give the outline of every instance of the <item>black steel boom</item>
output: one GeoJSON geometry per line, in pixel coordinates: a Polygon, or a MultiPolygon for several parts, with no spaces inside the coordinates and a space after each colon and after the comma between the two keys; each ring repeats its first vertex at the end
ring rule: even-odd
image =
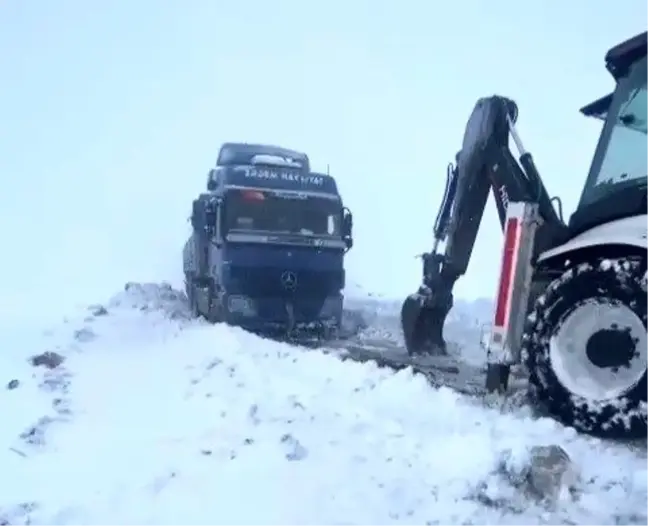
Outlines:
{"type": "Polygon", "coordinates": [[[408,297],[403,304],[401,318],[407,349],[412,354],[427,352],[444,352],[443,325],[453,302],[453,288],[455,283],[467,270],[490,190],[496,203],[500,223],[503,227],[509,202],[523,201],[537,203],[543,223],[538,231],[536,253],[554,244],[564,234],[566,227],[553,205],[536,168],[530,153],[525,150],[514,127],[518,114],[518,108],[514,101],[500,96],[490,96],[478,101],[467,123],[461,150],[456,154],[456,165],[450,165],[443,199],[435,224],[433,249],[423,256],[423,282],[418,292],[408,297]],[[509,137],[512,137],[520,154],[519,159],[515,158],[509,147],[509,137]],[[445,241],[444,250],[439,249],[445,241]]]}

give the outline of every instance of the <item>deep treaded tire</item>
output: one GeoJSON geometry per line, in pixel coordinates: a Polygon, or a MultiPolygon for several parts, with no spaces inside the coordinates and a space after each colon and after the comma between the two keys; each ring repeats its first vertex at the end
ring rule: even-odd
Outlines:
{"type": "Polygon", "coordinates": [[[529,372],[530,396],[553,417],[564,424],[586,433],[613,438],[647,435],[646,334],[646,260],[621,258],[617,259],[600,259],[591,263],[582,263],[566,272],[550,284],[545,294],[539,296],[527,320],[522,343],[522,359],[529,372]]]}

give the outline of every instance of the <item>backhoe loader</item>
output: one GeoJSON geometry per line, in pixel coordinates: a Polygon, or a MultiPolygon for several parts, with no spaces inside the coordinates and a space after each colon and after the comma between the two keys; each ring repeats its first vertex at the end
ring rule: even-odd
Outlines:
{"type": "Polygon", "coordinates": [[[530,153],[526,151],[516,130],[518,108],[514,101],[498,95],[479,99],[467,123],[462,146],[449,168],[446,189],[435,224],[433,249],[423,257],[423,279],[419,290],[404,300],[400,319],[409,355],[444,353],[443,325],[453,304],[453,285],[467,270],[489,193],[493,196],[504,235],[501,266],[487,351],[486,389],[492,392],[506,392],[511,366],[518,365],[528,374],[528,393],[532,400],[557,420],[580,431],[605,436],[646,435],[647,409],[646,261],[647,241],[646,32],[611,48],[604,59],[616,85],[614,91],[580,109],[583,114],[604,121],[576,209],[567,222],[563,219],[561,200],[549,196],[530,153]],[[508,146],[511,138],[520,155],[515,157],[508,146]]]}

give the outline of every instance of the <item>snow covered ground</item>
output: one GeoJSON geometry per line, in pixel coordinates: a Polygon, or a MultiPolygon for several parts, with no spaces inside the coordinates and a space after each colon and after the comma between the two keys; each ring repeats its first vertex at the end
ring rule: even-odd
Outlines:
{"type": "Polygon", "coordinates": [[[505,413],[447,389],[430,389],[424,378],[405,371],[394,374],[373,365],[343,362],[332,356],[263,340],[239,330],[189,319],[181,295],[169,287],[134,285],[101,307],[93,307],[41,334],[33,326],[14,323],[0,328],[1,414],[0,441],[0,524],[538,524],[542,523],[613,524],[646,523],[647,494],[645,446],[634,448],[580,436],[548,419],[531,420],[524,408],[505,413]],[[521,489],[523,469],[533,445],[560,444],[581,472],[575,493],[561,496],[551,507],[534,501],[521,489]],[[47,351],[58,353],[65,360],[55,368],[31,365],[29,358],[47,351]]]}

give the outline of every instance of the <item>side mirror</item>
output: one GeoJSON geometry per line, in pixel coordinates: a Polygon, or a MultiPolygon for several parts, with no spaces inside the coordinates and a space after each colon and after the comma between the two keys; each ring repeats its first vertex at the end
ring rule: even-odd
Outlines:
{"type": "Polygon", "coordinates": [[[214,235],[215,233],[214,239],[215,245],[219,247],[221,246],[226,235],[226,226],[224,212],[225,214],[224,205],[223,207],[224,202],[223,198],[219,196],[214,200],[212,205],[213,209],[213,221],[215,226],[214,235]]]}
{"type": "Polygon", "coordinates": [[[214,232],[216,225],[216,204],[206,200],[198,198],[193,201],[192,206],[191,224],[195,232],[200,233],[204,233],[211,236],[214,232]]]}
{"type": "Polygon", "coordinates": [[[342,237],[346,245],[348,251],[353,247],[353,217],[351,212],[348,208],[344,207],[342,217],[342,237]]]}
{"type": "Polygon", "coordinates": [[[214,169],[210,169],[207,176],[207,189],[208,191],[212,191],[216,189],[217,187],[217,171],[214,169]]]}
{"type": "Polygon", "coordinates": [[[193,201],[192,206],[191,222],[192,228],[196,231],[201,229],[204,223],[204,218],[202,202],[198,199],[193,201]]]}
{"type": "Polygon", "coordinates": [[[348,208],[344,207],[342,213],[342,232],[343,236],[351,236],[353,227],[353,217],[351,212],[348,208]]]}

